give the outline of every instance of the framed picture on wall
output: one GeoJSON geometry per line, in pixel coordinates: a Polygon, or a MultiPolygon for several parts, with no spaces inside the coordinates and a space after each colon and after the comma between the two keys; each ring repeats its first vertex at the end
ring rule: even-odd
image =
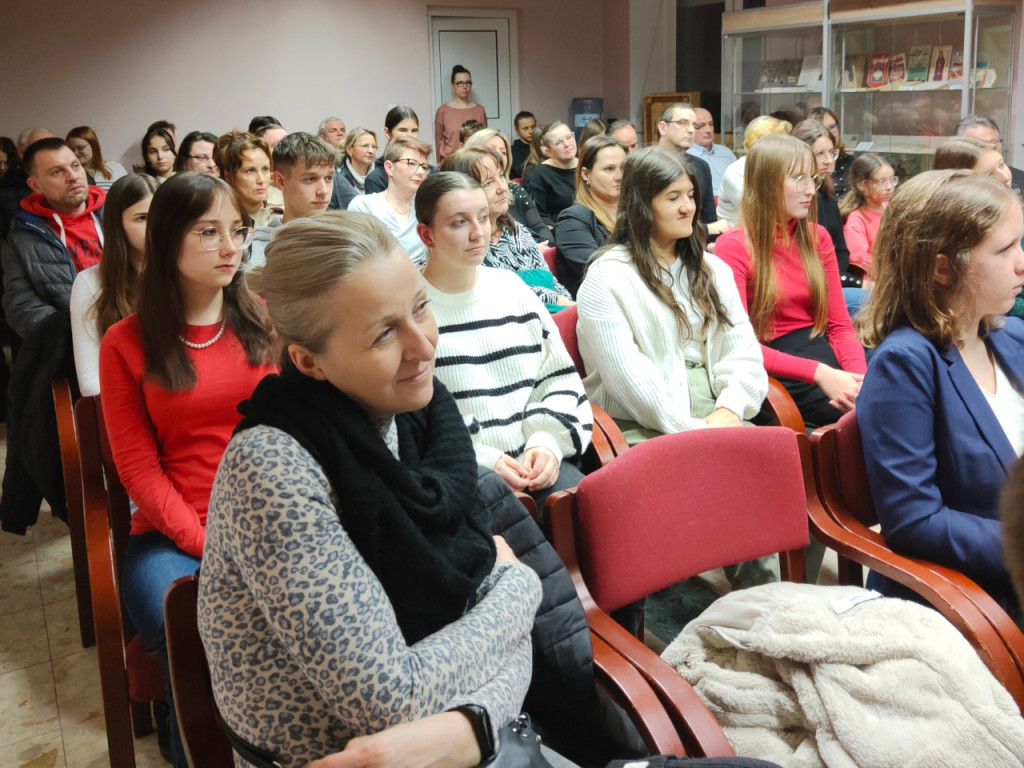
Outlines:
{"type": "Polygon", "coordinates": [[[673,103],[682,102],[687,102],[696,107],[700,107],[700,92],[676,92],[674,93],[656,93],[645,95],[643,101],[643,138],[645,147],[657,144],[659,137],[657,126],[658,119],[663,111],[673,103]]]}

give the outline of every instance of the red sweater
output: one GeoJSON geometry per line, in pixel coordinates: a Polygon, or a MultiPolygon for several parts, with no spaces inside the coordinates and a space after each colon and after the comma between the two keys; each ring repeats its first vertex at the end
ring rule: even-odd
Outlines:
{"type": "MultiPolygon", "coordinates": [[[[185,552],[198,558],[202,555],[208,504],[215,473],[233,430],[240,419],[236,406],[249,397],[256,384],[276,367],[248,365],[243,347],[229,326],[217,342],[203,350],[186,349],[197,371],[197,385],[191,390],[169,392],[145,376],[145,361],[137,316],[133,314],[111,327],[102,339],[100,350],[100,377],[104,418],[117,470],[128,493],[138,506],[131,523],[131,534],[159,530],[185,552]]],[[[215,335],[219,326],[188,326],[185,338],[195,342],[207,341],[215,335]]]]}
{"type": "MultiPolygon", "coordinates": [[[[785,245],[780,234],[774,249],[775,276],[778,294],[773,317],[772,339],[814,325],[810,289],[796,240],[791,236],[789,246],[785,245]]],[[[854,373],[864,373],[866,369],[864,350],[857,338],[843,298],[834,247],[826,230],[817,225],[817,252],[823,264],[826,278],[828,307],[826,337],[842,369],[854,373]]],[[[741,226],[720,236],[715,245],[715,254],[731,267],[741,297],[749,311],[750,303],[748,296],[753,287],[754,273],[752,256],[747,247],[745,232],[741,226]]],[[[784,353],[761,344],[765,368],[771,376],[791,378],[813,383],[818,361],[784,353]]]]}

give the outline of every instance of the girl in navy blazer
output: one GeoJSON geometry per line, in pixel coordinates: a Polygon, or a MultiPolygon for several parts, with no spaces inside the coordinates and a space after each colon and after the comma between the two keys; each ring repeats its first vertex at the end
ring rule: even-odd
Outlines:
{"type": "MultiPolygon", "coordinates": [[[[898,190],[884,216],[876,243],[877,285],[859,321],[863,342],[877,349],[872,358],[856,404],[871,492],[885,539],[895,551],[955,568],[976,581],[1011,612],[1018,611],[1002,556],[998,500],[1008,469],[1024,449],[1024,321],[1004,317],[1024,284],[1023,223],[1020,196],[995,180],[967,171],[932,171],[918,175],[898,190]]],[[[893,583],[872,574],[873,586],[890,595],[907,596],[893,583]]]]}

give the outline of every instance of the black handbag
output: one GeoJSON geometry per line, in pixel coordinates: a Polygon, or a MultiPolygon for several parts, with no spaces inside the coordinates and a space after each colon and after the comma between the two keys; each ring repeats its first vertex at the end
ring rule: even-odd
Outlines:
{"type": "Polygon", "coordinates": [[[523,713],[510,723],[499,730],[497,750],[491,758],[480,764],[484,768],[552,768],[551,764],[544,756],[541,750],[541,738],[533,728],[528,714],[523,713]]]}

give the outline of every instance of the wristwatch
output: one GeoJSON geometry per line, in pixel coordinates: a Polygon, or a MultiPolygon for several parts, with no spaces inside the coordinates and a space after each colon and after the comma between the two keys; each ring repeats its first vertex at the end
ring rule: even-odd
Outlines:
{"type": "Polygon", "coordinates": [[[495,754],[495,745],[489,715],[485,709],[477,705],[470,704],[458,707],[450,711],[457,711],[466,715],[473,729],[479,748],[481,756],[481,763],[486,762],[495,754]]]}

